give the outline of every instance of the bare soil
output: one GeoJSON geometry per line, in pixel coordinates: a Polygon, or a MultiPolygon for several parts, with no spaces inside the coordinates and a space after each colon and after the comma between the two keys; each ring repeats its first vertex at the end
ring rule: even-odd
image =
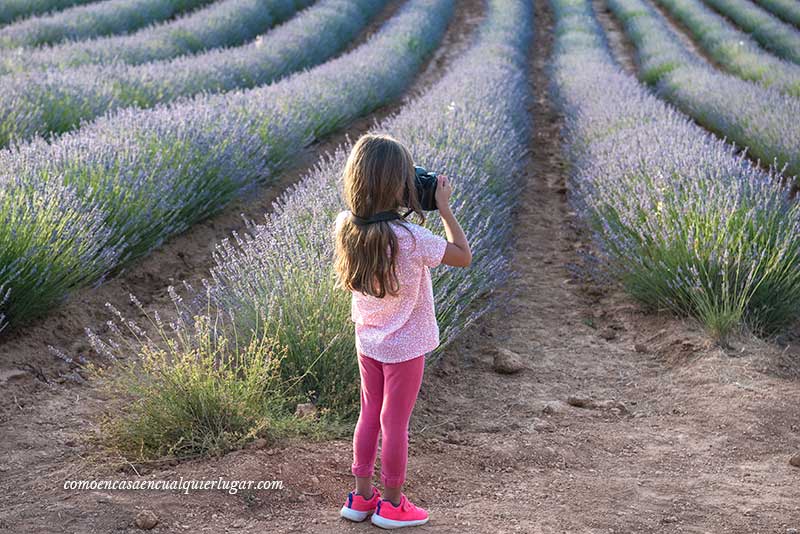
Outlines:
{"type": "MultiPolygon", "coordinates": [[[[789,464],[789,458],[800,451],[800,359],[796,345],[742,338],[724,350],[712,344],[698,326],[665,314],[646,314],[615,288],[594,285],[572,275],[587,244],[568,202],[568,167],[561,154],[561,118],[554,110],[547,90],[546,63],[552,47],[552,18],[545,0],[536,0],[536,38],[531,63],[535,100],[531,111],[536,131],[515,218],[514,276],[496,297],[505,304],[479,321],[428,368],[412,422],[406,494],[431,512],[431,521],[418,532],[465,533],[627,533],[640,532],[787,533],[800,528],[800,469],[789,464]],[[492,359],[498,348],[516,351],[525,366],[518,374],[497,374],[492,359]]],[[[141,477],[167,480],[190,479],[283,480],[284,490],[224,492],[65,491],[65,479],[135,479],[131,469],[118,470],[120,459],[106,457],[103,465],[83,439],[96,432],[94,418],[104,403],[90,385],[60,385],[37,394],[0,422],[0,490],[5,498],[0,514],[0,532],[138,532],[133,522],[139,510],[152,510],[160,521],[152,532],[368,532],[376,527],[339,520],[338,510],[352,485],[350,440],[313,442],[296,439],[251,447],[216,459],[202,459],[140,470],[141,477]]],[[[460,4],[472,20],[481,3],[460,4]]]]}
{"type": "Polygon", "coordinates": [[[621,25],[610,9],[606,0],[592,0],[592,7],[600,25],[606,30],[604,34],[610,48],[612,57],[623,69],[626,73],[636,76],[637,71],[636,54],[635,48],[624,32],[621,25]]]}
{"type": "Polygon", "coordinates": [[[649,2],[655,10],[662,16],[667,26],[671,28],[679,38],[681,42],[695,57],[708,64],[720,70],[725,70],[705,49],[686,26],[673,17],[666,9],[654,1],[649,2]]]}
{"type": "MultiPolygon", "coordinates": [[[[636,48],[627,36],[621,23],[609,8],[607,0],[592,0],[594,12],[603,28],[614,58],[628,74],[637,75],[636,48]]],[[[673,30],[683,45],[695,58],[716,68],[720,68],[718,64],[706,53],[704,49],[695,43],[686,28],[676,21],[668,12],[655,2],[651,1],[648,3],[662,16],[666,26],[673,30]]]]}

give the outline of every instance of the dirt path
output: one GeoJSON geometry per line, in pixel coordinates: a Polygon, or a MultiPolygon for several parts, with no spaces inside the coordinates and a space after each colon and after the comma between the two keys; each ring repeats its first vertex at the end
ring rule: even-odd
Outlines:
{"type": "MultiPolygon", "coordinates": [[[[201,288],[200,281],[208,276],[215,244],[235,231],[243,231],[245,218],[258,221],[271,208],[272,203],[284,190],[311,169],[321,155],[346,141],[347,136],[354,139],[371,128],[376,122],[398,111],[407,100],[423,91],[443,75],[446,65],[468,45],[473,30],[482,18],[483,5],[480,0],[461,0],[441,45],[422,67],[418,76],[403,98],[351,123],[348,127],[313,144],[292,167],[281,174],[274,183],[257,189],[254,194],[236,200],[215,216],[170,239],[160,248],[130,267],[121,275],[96,289],[80,289],[63,305],[29,326],[0,337],[0,420],[33,402],[36,397],[48,390],[57,391],[64,385],[83,384],[83,379],[70,365],[53,355],[47,346],[52,345],[71,358],[95,358],[84,332],[87,326],[104,333],[104,323],[111,317],[104,303],[110,302],[124,310],[131,318],[139,316],[138,310],[130,303],[128,295],[132,293],[149,309],[157,309],[163,314],[174,310],[167,292],[168,285],[179,285],[183,279],[201,288]]],[[[348,49],[362,43],[405,3],[401,0],[393,0],[348,49]]]]}
{"type": "MultiPolygon", "coordinates": [[[[637,75],[636,48],[626,34],[621,23],[608,6],[607,0],[592,0],[593,9],[598,20],[605,33],[613,57],[628,74],[637,75]]],[[[706,52],[694,43],[684,28],[677,23],[667,12],[654,2],[650,1],[649,3],[657,13],[660,13],[666,26],[673,30],[681,42],[693,56],[702,62],[718,68],[720,68],[706,52]]]]}
{"type": "Polygon", "coordinates": [[[672,29],[686,49],[702,62],[712,66],[719,70],[726,71],[705,49],[697,40],[692,33],[685,25],[678,21],[664,8],[655,1],[651,0],[648,2],[654,10],[661,15],[666,25],[672,29]]]}
{"type": "Polygon", "coordinates": [[[605,31],[605,37],[611,51],[612,57],[623,69],[627,73],[636,76],[637,71],[636,52],[635,47],[627,37],[622,29],[621,25],[614,16],[608,5],[606,0],[592,0],[592,5],[594,13],[602,27],[607,28],[612,28],[616,31],[605,31]]]}
{"type": "MultiPolygon", "coordinates": [[[[544,0],[536,0],[537,40],[532,61],[536,98],[532,111],[536,134],[516,217],[514,269],[519,273],[497,296],[508,304],[482,319],[446,351],[441,361],[427,372],[412,423],[407,495],[431,511],[432,521],[414,532],[464,533],[597,533],[670,532],[787,533],[800,528],[800,469],[789,466],[789,455],[800,451],[800,412],[796,406],[800,390],[797,349],[746,339],[738,340],[728,353],[709,345],[697,327],[667,316],[646,315],[617,291],[583,284],[570,275],[584,244],[565,196],[567,168],[559,143],[561,120],[551,107],[544,68],[552,46],[552,18],[544,0]],[[515,375],[499,375],[492,370],[493,353],[499,346],[519,353],[527,368],[515,375]],[[597,401],[612,401],[597,408],[575,407],[567,402],[571,395],[597,401]]],[[[284,480],[284,490],[228,494],[220,492],[67,492],[57,487],[69,478],[134,478],[96,464],[80,438],[95,430],[87,423],[103,402],[84,388],[73,388],[70,395],[45,397],[25,415],[0,426],[4,438],[0,488],[6,501],[0,515],[0,532],[138,532],[131,524],[139,509],[153,509],[161,522],[152,532],[317,533],[377,531],[371,526],[340,521],[337,510],[350,486],[351,443],[348,438],[318,443],[293,440],[276,447],[250,448],[214,460],[190,461],[141,473],[146,479],[195,479],[284,480]]]]}

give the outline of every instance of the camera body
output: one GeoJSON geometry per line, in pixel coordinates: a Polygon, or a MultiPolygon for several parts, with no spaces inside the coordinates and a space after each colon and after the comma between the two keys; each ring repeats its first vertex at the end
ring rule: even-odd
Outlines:
{"type": "Polygon", "coordinates": [[[415,166],[415,183],[419,202],[422,209],[426,211],[430,211],[437,210],[435,195],[437,183],[437,173],[428,171],[424,168],[420,166],[415,166]]]}

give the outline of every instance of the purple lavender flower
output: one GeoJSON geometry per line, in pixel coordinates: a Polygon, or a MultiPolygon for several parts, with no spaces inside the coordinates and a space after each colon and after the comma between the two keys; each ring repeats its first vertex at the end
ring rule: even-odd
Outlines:
{"type": "Polygon", "coordinates": [[[743,30],[749,34],[760,44],[765,48],[790,61],[800,64],[800,33],[792,26],[781,21],[767,11],[750,2],[743,0],[705,0],[709,5],[721,14],[729,18],[743,30]]]}
{"type": "Polygon", "coordinates": [[[73,7],[53,14],[31,18],[0,28],[0,47],[33,47],[68,40],[77,40],[98,36],[120,33],[127,33],[152,23],[168,19],[179,13],[200,7],[213,0],[109,0],[93,4],[73,7]]]}
{"type": "MultiPolygon", "coordinates": [[[[588,1],[552,0],[557,17],[554,81],[557,98],[567,119],[568,152],[573,163],[571,202],[593,230],[595,241],[608,267],[635,298],[658,309],[665,307],[698,318],[710,331],[721,338],[742,325],[767,333],[795,319],[800,311],[800,233],[800,206],[790,200],[787,187],[776,173],[762,171],[740,155],[731,146],[703,131],[623,73],[612,61],[588,1]]],[[[640,6],[626,3],[632,11],[640,6]]],[[[646,18],[640,9],[636,18],[646,18]]]]}
{"type": "MultiPolygon", "coordinates": [[[[527,110],[531,97],[526,68],[532,25],[532,6],[525,0],[491,0],[485,21],[471,48],[453,63],[445,76],[422,95],[410,101],[398,114],[373,129],[390,133],[408,145],[416,160],[455,177],[459,184],[452,205],[471,240],[474,261],[469,269],[436,268],[432,273],[443,348],[495,302],[488,295],[509,277],[507,250],[511,234],[511,211],[517,199],[519,180],[531,137],[531,123],[527,110]]],[[[354,355],[349,293],[333,287],[333,219],[343,207],[340,176],[350,143],[321,158],[315,169],[282,196],[262,222],[245,234],[235,234],[217,245],[212,280],[179,306],[187,315],[213,317],[221,313],[235,318],[238,332],[262,332],[277,345],[286,349],[286,358],[281,361],[282,376],[305,393],[316,391],[319,403],[340,413],[352,413],[357,397],[357,364],[354,355]],[[208,313],[209,297],[213,305],[208,313]]],[[[428,224],[434,231],[443,231],[438,217],[431,214],[428,224]]]]}
{"type": "Polygon", "coordinates": [[[323,62],[339,51],[365,27],[370,18],[378,13],[388,0],[322,0],[276,29],[241,47],[216,49],[200,54],[180,57],[172,60],[134,65],[119,63],[108,65],[90,65],[61,71],[53,70],[27,72],[0,77],[0,147],[13,140],[22,141],[38,133],[62,133],[79,125],[81,121],[88,120],[115,109],[130,106],[144,108],[202,93],[220,92],[263,85],[291,72],[323,62]]]}
{"type": "Polygon", "coordinates": [[[0,286],[11,288],[10,297],[2,311],[10,321],[21,320],[32,313],[11,313],[22,303],[34,303],[39,312],[70,291],[106,274],[94,264],[116,266],[146,254],[169,237],[222,208],[232,198],[270,180],[302,151],[311,141],[399,96],[440,41],[453,10],[453,0],[412,0],[362,46],[323,65],[293,75],[270,86],[218,95],[207,95],[150,110],[126,109],[115,115],[106,116],[76,132],[69,132],[50,144],[41,137],[0,152],[0,183],[4,202],[0,215],[6,221],[0,234],[0,286]],[[86,254],[87,269],[75,265],[73,247],[86,254]],[[63,203],[37,201],[43,190],[63,203]],[[70,252],[69,261],[61,262],[53,259],[61,249],[70,252]],[[100,228],[85,221],[90,214],[103,224],[100,228]]]}
{"type": "Polygon", "coordinates": [[[145,28],[130,34],[100,37],[84,41],[72,41],[35,49],[21,48],[6,51],[0,55],[0,74],[32,70],[61,69],[87,64],[104,64],[117,62],[137,64],[166,59],[214,48],[239,45],[253,39],[274,25],[288,18],[298,10],[310,4],[312,0],[222,0],[171,21],[145,28]]]}

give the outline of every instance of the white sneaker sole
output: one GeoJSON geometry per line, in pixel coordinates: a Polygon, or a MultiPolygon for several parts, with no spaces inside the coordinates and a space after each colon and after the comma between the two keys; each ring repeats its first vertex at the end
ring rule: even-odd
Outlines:
{"type": "Polygon", "coordinates": [[[365,520],[370,513],[371,512],[363,512],[354,510],[344,505],[340,511],[340,516],[354,522],[361,522],[365,520]]]}
{"type": "Polygon", "coordinates": [[[392,529],[422,525],[428,522],[429,518],[419,520],[403,521],[394,520],[385,518],[377,514],[373,514],[371,521],[373,524],[381,528],[388,529],[392,529]]]}

